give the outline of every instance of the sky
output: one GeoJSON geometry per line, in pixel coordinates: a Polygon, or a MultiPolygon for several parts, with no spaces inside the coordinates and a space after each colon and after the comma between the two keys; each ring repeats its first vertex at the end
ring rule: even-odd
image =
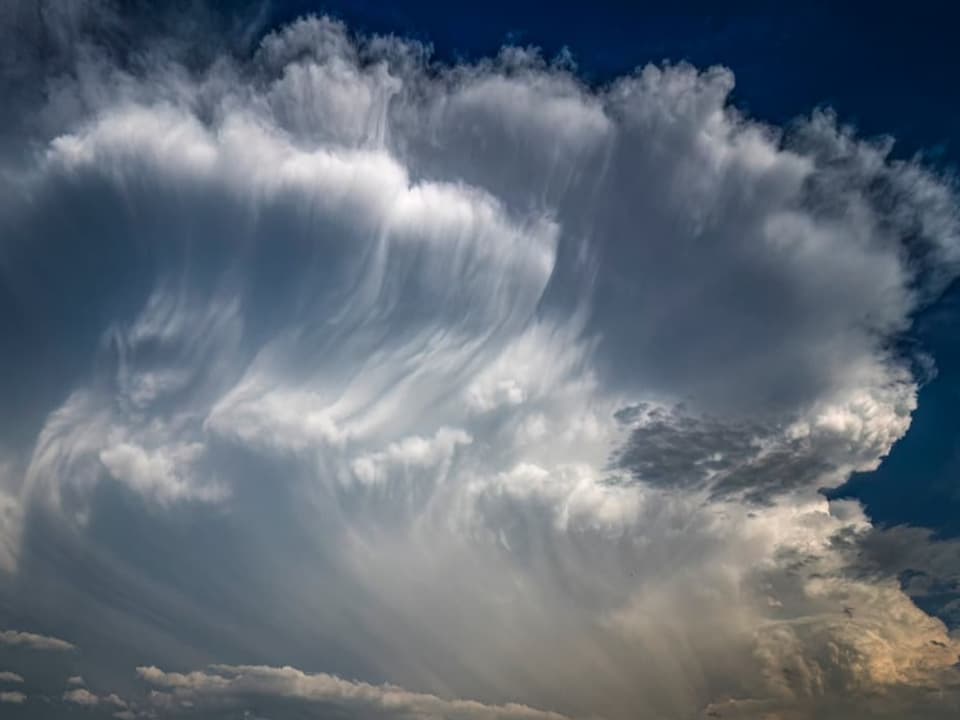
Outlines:
{"type": "Polygon", "coordinates": [[[779,15],[755,3],[722,13],[618,3],[490,3],[470,9],[431,3],[133,2],[0,0],[0,499],[0,709],[4,718],[166,718],[455,720],[955,718],[960,710],[960,426],[953,411],[960,388],[960,355],[953,340],[960,300],[960,198],[955,178],[959,105],[943,77],[960,64],[949,15],[920,6],[853,14],[813,2],[779,15]]]}

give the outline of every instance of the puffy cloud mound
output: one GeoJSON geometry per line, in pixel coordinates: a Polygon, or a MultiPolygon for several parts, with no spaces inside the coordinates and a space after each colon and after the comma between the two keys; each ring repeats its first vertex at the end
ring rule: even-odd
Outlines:
{"type": "MultiPolygon", "coordinates": [[[[270,717],[299,713],[289,702],[321,703],[349,716],[448,717],[657,717],[873,717],[915,705],[947,718],[956,707],[957,641],[941,622],[918,609],[889,568],[866,567],[849,547],[884,547],[857,505],[824,501],[817,491],[875,466],[909,427],[920,380],[896,340],[957,273],[960,229],[953,187],[917,162],[894,159],[889,141],[864,141],[825,110],[782,130],[746,117],[729,103],[734,78],[727,69],[650,65],[601,87],[587,87],[568,66],[513,47],[486,61],[444,66],[413,40],[356,36],[334,19],[309,17],[275,30],[245,54],[221,37],[193,53],[188,27],[154,26],[92,3],[70,14],[20,18],[52,47],[43,58],[12,49],[17,76],[4,77],[20,114],[2,118],[22,142],[0,146],[0,323],[18,352],[0,360],[0,517],[4,593],[28,615],[72,629],[102,675],[123,681],[150,647],[163,667],[213,667],[183,674],[139,667],[152,690],[137,709],[79,687],[62,697],[128,718],[140,712],[220,713],[270,700],[270,717]],[[68,603],[84,608],[84,623],[64,616],[68,603]]],[[[70,650],[70,643],[7,631],[0,643],[70,650]]]]}

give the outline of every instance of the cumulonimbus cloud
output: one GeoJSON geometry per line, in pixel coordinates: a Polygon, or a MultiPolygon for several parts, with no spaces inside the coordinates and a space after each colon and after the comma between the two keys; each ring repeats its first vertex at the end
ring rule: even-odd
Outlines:
{"type": "MultiPolygon", "coordinates": [[[[219,45],[199,67],[177,39],[143,40],[143,57],[120,56],[73,24],[82,52],[60,47],[62,67],[22,65],[45,92],[16,95],[37,123],[21,130],[25,148],[4,148],[2,304],[21,354],[0,382],[14,400],[0,418],[21,440],[0,446],[0,559],[11,577],[44,577],[44,542],[67,546],[143,605],[98,597],[90,612],[156,639],[170,665],[197,667],[191,632],[165,636],[149,618],[172,617],[212,644],[205,650],[255,661],[185,674],[142,669],[142,677],[199,706],[222,695],[318,693],[325,702],[391,708],[411,716],[556,712],[568,715],[679,717],[845,712],[844,718],[877,713],[877,693],[914,700],[925,686],[943,690],[938,713],[955,705],[956,640],[941,622],[921,611],[888,573],[865,573],[847,550],[874,533],[858,505],[824,500],[817,491],[875,466],[910,426],[923,358],[905,356],[893,342],[956,274],[960,239],[956,199],[951,184],[917,162],[894,159],[889,143],[864,141],[824,110],[783,130],[745,117],[729,103],[734,77],[725,69],[651,65],[601,87],[588,87],[567,64],[515,47],[480,63],[442,65],[415,41],[353,35],[337,20],[310,17],[269,33],[248,56],[219,45]],[[126,516],[145,544],[109,541],[126,516]],[[330,675],[276,667],[286,651],[304,668],[330,663],[330,675]],[[339,681],[333,674],[386,679],[397,687],[339,681]]],[[[65,591],[90,594],[78,572],[65,591]]]]}

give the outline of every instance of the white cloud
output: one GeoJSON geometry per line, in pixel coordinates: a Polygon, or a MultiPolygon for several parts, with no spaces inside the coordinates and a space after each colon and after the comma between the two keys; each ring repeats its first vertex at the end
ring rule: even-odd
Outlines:
{"type": "Polygon", "coordinates": [[[16,673],[8,671],[0,671],[0,682],[5,683],[23,683],[24,681],[23,677],[16,673]]]}
{"type": "Polygon", "coordinates": [[[74,645],[64,640],[55,637],[26,632],[11,630],[2,630],[0,634],[0,645],[29,648],[37,650],[70,651],[77,649],[74,645]]]}
{"type": "MultiPolygon", "coordinates": [[[[291,698],[410,717],[550,717],[540,706],[570,715],[692,717],[699,713],[817,716],[834,701],[850,719],[876,712],[876,694],[912,697],[927,687],[949,688],[956,641],[881,571],[867,577],[837,536],[867,537],[871,527],[857,505],[825,502],[816,491],[876,465],[909,427],[918,382],[892,346],[916,312],[956,274],[960,234],[952,189],[916,163],[892,160],[887,145],[861,141],[823,112],[786,131],[749,120],[728,105],[734,76],[723,68],[645,67],[602,88],[587,88],[567,68],[516,48],[476,65],[438,66],[416,42],[352,37],[340,23],[313,17],[269,34],[248,62],[224,55],[202,72],[186,71],[174,43],[157,47],[142,68],[120,66],[91,47],[82,72],[49,88],[51,119],[30,138],[46,151],[1,175],[0,221],[11,228],[12,297],[44,319],[46,351],[71,359],[28,439],[0,469],[0,567],[16,570],[24,542],[40,543],[29,560],[60,556],[57,533],[26,533],[25,521],[67,527],[79,567],[60,581],[123,630],[114,642],[150,636],[169,657],[225,654],[276,658],[289,648],[400,684],[373,685],[287,667],[219,666],[183,675],[142,667],[156,709],[182,711],[248,696],[291,698]],[[110,504],[118,487],[146,503],[150,513],[110,504]],[[110,577],[127,589],[111,599],[83,584],[110,577]],[[521,706],[451,700],[447,697],[517,698],[521,706]],[[117,533],[123,522],[144,523],[143,537],[117,533]],[[251,628],[251,607],[271,622],[251,628]]],[[[63,695],[67,702],[110,705],[129,718],[125,700],[76,688],[63,695]]],[[[71,649],[64,641],[7,630],[0,644],[71,649]]]]}
{"type": "Polygon", "coordinates": [[[461,430],[441,427],[431,439],[414,435],[389,444],[385,450],[362,455],[351,462],[351,469],[354,476],[363,483],[372,484],[384,482],[387,474],[394,468],[422,473],[440,465],[439,472],[441,477],[447,473],[458,446],[469,445],[472,441],[470,435],[461,430]]]}
{"type": "MultiPolygon", "coordinates": [[[[903,331],[918,304],[913,265],[904,262],[900,237],[918,226],[934,267],[952,268],[958,231],[950,192],[916,165],[887,160],[888,148],[859,142],[825,115],[816,115],[785,142],[774,129],[746,120],[726,106],[734,78],[723,68],[700,73],[688,66],[648,67],[597,92],[529,52],[504,53],[496,62],[430,74],[416,46],[353,39],[334,21],[310,19],[267,37],[257,57],[262,84],[254,84],[228,62],[217,86],[170,85],[172,66],[124,80],[129,100],[103,104],[87,121],[52,139],[41,176],[100,179],[138,204],[191,189],[187,212],[205,212],[202,198],[215,195],[224,205],[211,214],[239,212],[248,248],[271,236],[274,208],[287,207],[288,235],[306,240],[325,226],[331,235],[312,238],[327,268],[323,277],[289,276],[298,290],[297,311],[272,333],[234,355],[211,342],[238,350],[251,305],[236,282],[222,275],[215,293],[162,278],[133,327],[113,332],[122,362],[113,387],[86,392],[96,408],[122,397],[129,410],[104,415],[101,437],[87,440],[111,476],[158,500],[223,498],[222,485],[198,486],[206,431],[244,443],[282,450],[344,452],[346,463],[365,468],[375,448],[400,442],[399,416],[412,420],[414,435],[427,436],[445,425],[473,433],[449,402],[451,389],[464,388],[467,405],[479,414],[542,403],[571,382],[581,391],[580,403],[610,396],[675,404],[730,420],[748,413],[841,452],[827,475],[808,478],[807,486],[838,483],[851,469],[871,468],[906,429],[916,390],[912,379],[877,339],[903,331]],[[179,403],[181,415],[149,421],[136,415],[168,400],[179,403]],[[524,186],[542,193],[535,204],[502,170],[522,167],[524,186]],[[170,349],[175,362],[152,366],[149,343],[170,349]],[[215,107],[208,119],[194,112],[190,93],[215,107]],[[222,368],[222,382],[196,376],[207,365],[222,368]],[[153,190],[141,198],[134,177],[148,178],[153,190]],[[876,188],[887,188],[900,205],[891,210],[876,188]],[[187,387],[204,389],[182,408],[187,387]],[[573,320],[561,324],[556,313],[573,308],[573,320]]],[[[270,253],[296,253],[283,240],[270,253]]]]}
{"type": "Polygon", "coordinates": [[[111,693],[102,696],[95,694],[84,688],[80,687],[65,691],[62,697],[64,702],[87,707],[108,706],[119,709],[113,716],[120,717],[123,712],[132,713],[128,708],[128,702],[115,693],[111,693]]]}
{"type": "Polygon", "coordinates": [[[245,696],[261,696],[298,699],[315,703],[327,703],[358,713],[379,712],[391,717],[478,720],[497,718],[504,720],[563,720],[564,716],[516,704],[490,705],[468,700],[440,698],[434,695],[412,692],[393,685],[374,685],[350,681],[322,673],[310,674],[292,667],[240,666],[217,665],[206,671],[196,671],[186,674],[166,672],[152,666],[138,667],[137,672],[146,681],[155,686],[172,690],[176,698],[202,702],[208,698],[232,698],[237,701],[245,696]]]}
{"type": "Polygon", "coordinates": [[[19,537],[23,518],[23,508],[18,498],[19,478],[13,462],[0,460],[0,570],[11,572],[16,569],[19,546],[19,537]]]}
{"type": "Polygon", "coordinates": [[[116,694],[115,693],[111,693],[101,699],[106,704],[111,705],[115,707],[122,708],[127,708],[127,702],[116,694]]]}
{"type": "Polygon", "coordinates": [[[64,702],[85,706],[94,706],[100,704],[100,698],[96,695],[84,688],[78,688],[64,692],[63,697],[64,702]]]}
{"type": "Polygon", "coordinates": [[[16,691],[0,691],[0,703],[17,704],[22,704],[27,700],[27,696],[24,693],[16,691]]]}
{"type": "Polygon", "coordinates": [[[210,500],[222,498],[224,491],[216,486],[198,488],[191,486],[188,475],[190,466],[197,461],[204,451],[201,443],[188,443],[162,447],[150,452],[139,446],[125,442],[118,442],[99,452],[99,459],[114,478],[129,483],[133,488],[147,496],[153,496],[165,501],[187,498],[210,500]]]}

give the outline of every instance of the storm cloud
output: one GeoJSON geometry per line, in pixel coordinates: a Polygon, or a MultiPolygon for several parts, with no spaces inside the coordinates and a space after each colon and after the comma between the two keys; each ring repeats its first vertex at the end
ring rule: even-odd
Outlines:
{"type": "Polygon", "coordinates": [[[952,183],[916,161],[894,159],[889,140],[865,140],[823,108],[783,129],[751,119],[730,102],[735,77],[724,67],[650,65],[598,87],[585,84],[566,55],[551,61],[532,48],[507,47],[490,59],[446,65],[413,39],[359,35],[335,19],[310,15],[260,36],[256,16],[230,22],[198,7],[187,19],[107,4],[5,3],[3,82],[12,101],[0,115],[0,331],[5,342],[0,377],[0,621],[0,663],[27,678],[29,692],[3,691],[23,717],[52,717],[65,702],[104,717],[304,717],[490,718],[901,717],[909,707],[927,717],[953,717],[960,705],[957,635],[918,606],[921,581],[900,582],[911,567],[955,583],[947,552],[920,529],[876,529],[854,501],[827,501],[819,492],[878,464],[909,426],[926,357],[907,355],[897,341],[958,272],[960,225],[952,183]],[[908,558],[901,535],[915,532],[918,550],[908,558]],[[33,651],[70,650],[47,665],[33,651]]]}

